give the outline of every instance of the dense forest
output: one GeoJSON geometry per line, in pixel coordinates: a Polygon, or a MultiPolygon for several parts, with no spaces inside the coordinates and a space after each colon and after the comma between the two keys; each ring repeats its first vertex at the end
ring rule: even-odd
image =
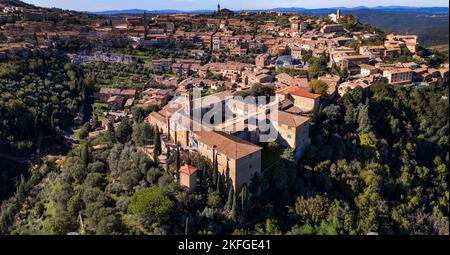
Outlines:
{"type": "Polygon", "coordinates": [[[82,71],[75,65],[69,63],[67,58],[43,58],[37,59],[11,61],[0,63],[0,86],[1,90],[0,107],[0,141],[10,146],[7,149],[19,152],[30,148],[40,139],[47,137],[56,137],[72,125],[73,118],[83,105],[86,98],[89,83],[83,78],[82,71]]]}
{"type": "Polygon", "coordinates": [[[23,60],[13,60],[0,63],[0,169],[2,169],[0,177],[0,201],[9,196],[14,192],[19,175],[28,173],[26,164],[22,164],[31,161],[31,154],[36,152],[40,149],[47,150],[50,143],[60,143],[63,131],[72,126],[75,114],[82,109],[86,94],[88,83],[83,77],[82,72],[78,67],[69,63],[67,58],[62,56],[57,58],[46,58],[23,60]]]}
{"type": "MultiPolygon", "coordinates": [[[[177,150],[169,152],[170,158],[166,163],[169,170],[165,171],[143,153],[142,149],[149,141],[159,145],[159,132],[138,118],[122,122],[119,126],[99,136],[82,141],[78,147],[70,152],[63,165],[48,161],[28,179],[21,178],[15,195],[3,204],[0,219],[0,233],[33,234],[39,233],[62,234],[73,232],[96,234],[366,234],[372,232],[383,234],[449,234],[448,198],[448,132],[449,124],[448,79],[442,79],[428,87],[393,87],[383,83],[374,83],[367,92],[358,88],[346,94],[339,105],[329,105],[315,115],[311,129],[312,145],[304,157],[297,163],[291,150],[286,148],[279,163],[256,177],[237,195],[217,172],[217,166],[196,154],[177,150]],[[196,193],[190,193],[173,180],[179,164],[190,163],[198,166],[200,187],[196,193]]],[[[155,149],[153,153],[162,152],[155,149]]]]}

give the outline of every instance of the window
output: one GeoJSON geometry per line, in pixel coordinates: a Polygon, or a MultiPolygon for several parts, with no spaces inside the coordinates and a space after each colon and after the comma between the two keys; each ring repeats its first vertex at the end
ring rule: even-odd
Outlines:
{"type": "Polygon", "coordinates": [[[287,136],[290,140],[292,137],[289,133],[287,136]]]}
{"type": "Polygon", "coordinates": [[[288,125],[288,129],[291,130],[292,128],[292,127],[288,125]]]}

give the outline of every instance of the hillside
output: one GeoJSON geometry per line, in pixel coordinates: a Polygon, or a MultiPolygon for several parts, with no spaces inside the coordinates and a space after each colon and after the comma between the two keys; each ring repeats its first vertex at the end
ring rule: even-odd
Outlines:
{"type": "Polygon", "coordinates": [[[32,8],[36,6],[29,4],[28,4],[24,2],[17,0],[0,0],[0,4],[3,5],[13,6],[27,8],[32,8]]]}
{"type": "Polygon", "coordinates": [[[388,11],[368,10],[356,10],[354,11],[348,11],[343,13],[347,14],[351,14],[359,17],[361,22],[368,23],[390,32],[406,34],[418,34],[421,45],[429,46],[443,44],[447,44],[449,39],[449,24],[448,22],[449,18],[448,14],[434,14],[428,13],[388,11]]]}

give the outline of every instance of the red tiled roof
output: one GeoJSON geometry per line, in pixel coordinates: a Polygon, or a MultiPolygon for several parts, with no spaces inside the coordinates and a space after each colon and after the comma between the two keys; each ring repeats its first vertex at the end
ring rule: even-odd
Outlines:
{"type": "Polygon", "coordinates": [[[262,148],[238,137],[219,131],[196,131],[197,136],[199,141],[211,147],[215,147],[217,151],[218,151],[233,159],[239,159],[254,153],[262,150],[262,148]]]}
{"type": "Polygon", "coordinates": [[[295,127],[301,126],[303,124],[309,121],[311,119],[310,118],[293,114],[286,112],[282,111],[278,111],[278,123],[283,124],[284,124],[295,127]]]}
{"type": "Polygon", "coordinates": [[[276,91],[277,95],[278,94],[284,95],[289,94],[297,96],[304,97],[308,98],[313,99],[319,98],[321,96],[318,94],[312,93],[308,91],[305,89],[295,86],[292,86],[290,87],[276,91]]]}
{"type": "Polygon", "coordinates": [[[189,175],[189,176],[195,173],[198,169],[196,167],[189,165],[186,164],[181,167],[180,168],[180,173],[183,173],[189,175]]]}

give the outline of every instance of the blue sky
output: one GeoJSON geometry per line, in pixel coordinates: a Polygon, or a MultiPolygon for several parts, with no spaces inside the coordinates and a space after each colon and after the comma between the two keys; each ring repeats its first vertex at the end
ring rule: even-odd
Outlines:
{"type": "Polygon", "coordinates": [[[365,6],[387,6],[391,5],[406,6],[449,6],[448,0],[255,0],[165,0],[24,0],[25,2],[45,7],[56,7],[65,9],[69,9],[81,11],[92,11],[122,9],[143,9],[152,10],[169,9],[188,10],[211,9],[215,9],[219,1],[223,8],[236,9],[250,9],[263,8],[286,7],[297,7],[312,8],[333,7],[340,6],[351,7],[364,5],[365,6]]]}

